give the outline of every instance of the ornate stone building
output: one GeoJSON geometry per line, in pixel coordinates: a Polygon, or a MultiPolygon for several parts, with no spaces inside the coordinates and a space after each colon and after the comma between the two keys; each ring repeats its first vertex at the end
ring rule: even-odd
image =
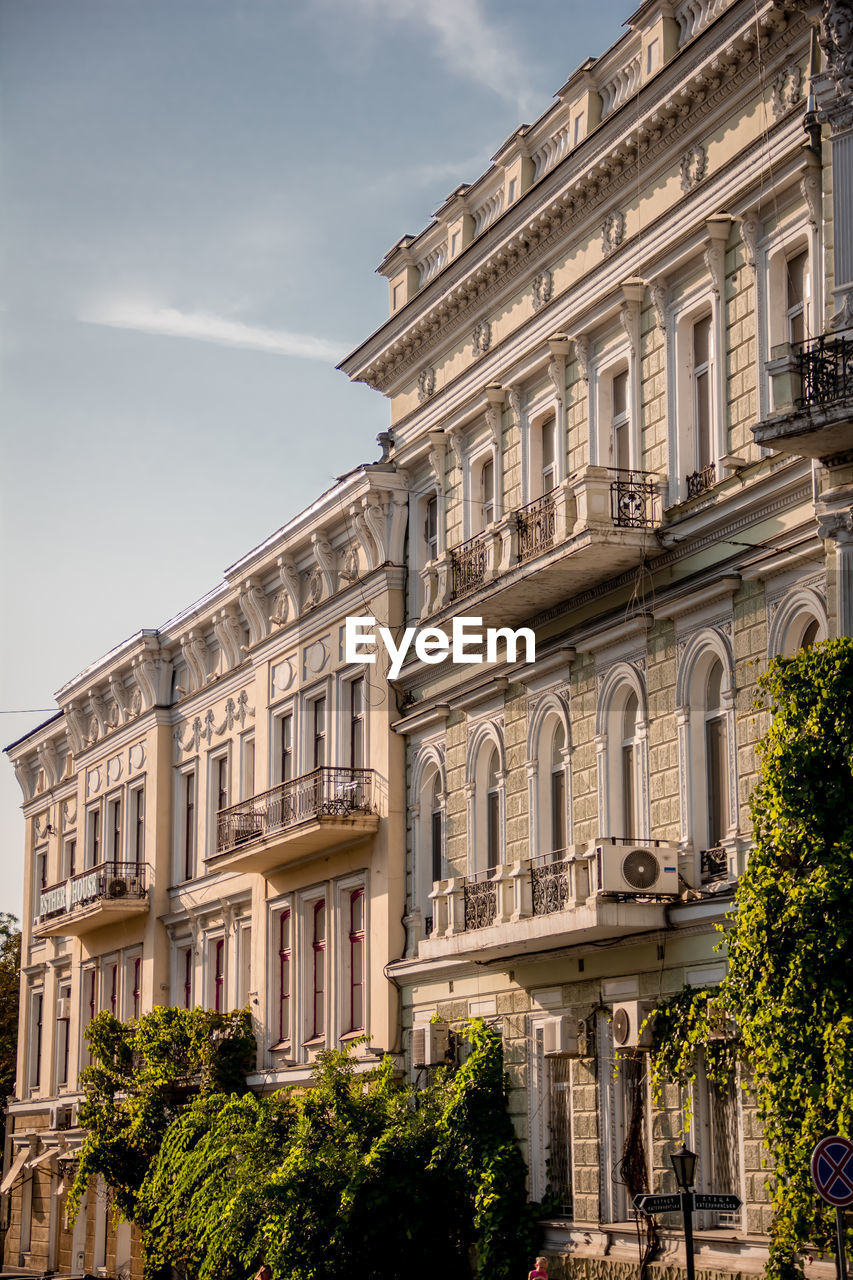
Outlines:
{"type": "Polygon", "coordinates": [[[78,1073],[88,1060],[83,1028],[100,1009],[128,1019],[161,1004],[221,1010],[250,1006],[259,1046],[252,1086],[264,1091],[307,1080],[317,1051],[369,1033],[372,1047],[358,1050],[363,1066],[375,1062],[374,1050],[398,1050],[398,997],[382,968],[401,953],[404,894],[403,742],[389,731],[391,706],[376,667],[344,662],[344,618],[369,608],[380,621],[395,622],[402,610],[407,491],[393,464],[382,462],[352,471],[293,521],[228,569],[221,585],[158,630],[142,631],[58,691],[59,714],[7,750],[23,790],[27,832],[21,1023],[16,1097],[10,1101],[3,1195],[6,1268],[139,1277],[138,1241],[127,1223],[113,1224],[106,1188],[92,1186],[73,1229],[65,1217],[66,1196],[82,1135],[77,1123],[78,1073]]]}
{"type": "MultiPolygon", "coordinates": [[[[410,1067],[415,1073],[446,1057],[449,1032],[473,1014],[502,1027],[516,1129],[528,1160],[532,1195],[552,1192],[557,1211],[546,1232],[553,1274],[599,1274],[603,1256],[626,1275],[637,1266],[637,1231],[629,1205],[636,1189],[673,1190],[669,1155],[691,1110],[700,1189],[739,1194],[742,1212],[701,1219],[700,1265],[747,1274],[761,1268],[769,1222],[760,1131],[749,1095],[698,1078],[690,1096],[671,1086],[659,1110],[650,1097],[639,1028],[649,1004],[686,986],[715,986],[725,971],[714,945],[750,851],[749,799],[764,716],[753,709],[757,676],[773,656],[853,629],[853,330],[852,13],[847,3],[805,4],[734,0],[647,0],[609,51],[577,68],[544,116],[510,136],[480,179],[452,192],[423,233],[398,240],[379,268],[389,281],[391,316],[341,367],[389,398],[396,460],[411,478],[408,623],[440,630],[459,614],[536,632],[536,664],[519,651],[467,669],[410,660],[399,675],[405,712],[394,726],[409,744],[407,951],[390,971],[401,988],[410,1067]]],[[[675,1262],[680,1236],[663,1216],[663,1258],[675,1262]]]]}

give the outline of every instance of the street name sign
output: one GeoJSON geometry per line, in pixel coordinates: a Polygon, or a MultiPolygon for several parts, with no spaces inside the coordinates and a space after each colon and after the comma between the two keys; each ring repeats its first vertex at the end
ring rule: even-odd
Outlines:
{"type": "Polygon", "coordinates": [[[738,1196],[733,1194],[711,1194],[697,1193],[694,1198],[694,1206],[697,1211],[709,1211],[723,1213],[732,1213],[740,1209],[742,1202],[738,1196]]]}
{"type": "Polygon", "coordinates": [[[654,1195],[646,1194],[635,1196],[633,1202],[635,1208],[648,1215],[666,1212],[678,1212],[682,1207],[681,1194],[654,1195]]]}

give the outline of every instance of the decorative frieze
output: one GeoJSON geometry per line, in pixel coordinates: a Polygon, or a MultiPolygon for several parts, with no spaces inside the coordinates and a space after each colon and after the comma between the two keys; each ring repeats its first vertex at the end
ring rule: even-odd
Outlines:
{"type": "Polygon", "coordinates": [[[625,215],[620,211],[615,211],[607,215],[602,225],[602,246],[605,256],[611,254],[623,243],[625,235],[625,215]]]}
{"type": "Polygon", "coordinates": [[[700,143],[694,143],[682,156],[680,164],[680,182],[682,192],[686,194],[699,184],[706,175],[707,157],[705,149],[700,143]]]}
{"type": "Polygon", "coordinates": [[[546,269],[535,276],[532,285],[532,305],[534,311],[538,311],[550,302],[553,294],[553,275],[551,271],[546,269]]]}
{"type": "Polygon", "coordinates": [[[473,332],[472,337],[473,346],[475,354],[482,355],[486,354],[491,346],[492,336],[492,325],[488,320],[484,320],[476,325],[473,332]]]}
{"type": "Polygon", "coordinates": [[[436,375],[434,367],[428,366],[422,369],[417,378],[417,385],[418,399],[419,403],[423,403],[434,394],[436,383],[436,375]]]}

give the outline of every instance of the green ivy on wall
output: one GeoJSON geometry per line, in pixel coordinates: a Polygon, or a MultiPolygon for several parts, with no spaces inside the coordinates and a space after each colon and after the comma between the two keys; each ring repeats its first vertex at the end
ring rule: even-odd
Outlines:
{"type": "Polygon", "coordinates": [[[740,879],[722,947],[728,951],[729,967],[721,987],[715,991],[686,989],[656,1010],[652,1078],[658,1095],[668,1078],[685,1084],[695,1077],[697,1052],[703,1051],[711,1078],[730,1079],[737,1056],[754,1092],[769,1157],[769,1182],[774,1214],[767,1274],[775,1280],[790,1280],[804,1274],[797,1255],[812,1245],[823,1251],[834,1249],[834,1212],[819,1199],[810,1179],[810,1156],[819,1139],[833,1133],[853,1137],[853,640],[843,637],[775,661],[758,684],[772,718],[769,731],[758,747],[759,777],[750,801],[754,841],[746,871],[740,879]],[[708,1008],[735,1021],[738,1041],[714,1038],[708,1008]]]}

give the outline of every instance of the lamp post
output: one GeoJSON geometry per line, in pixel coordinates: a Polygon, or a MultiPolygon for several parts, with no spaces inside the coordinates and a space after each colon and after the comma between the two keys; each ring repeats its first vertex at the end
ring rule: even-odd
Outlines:
{"type": "Polygon", "coordinates": [[[681,1204],[684,1226],[687,1280],[695,1280],[694,1264],[692,1219],[693,1211],[693,1197],[692,1188],[694,1180],[697,1157],[683,1142],[680,1150],[673,1152],[670,1157],[681,1196],[681,1204]]]}

